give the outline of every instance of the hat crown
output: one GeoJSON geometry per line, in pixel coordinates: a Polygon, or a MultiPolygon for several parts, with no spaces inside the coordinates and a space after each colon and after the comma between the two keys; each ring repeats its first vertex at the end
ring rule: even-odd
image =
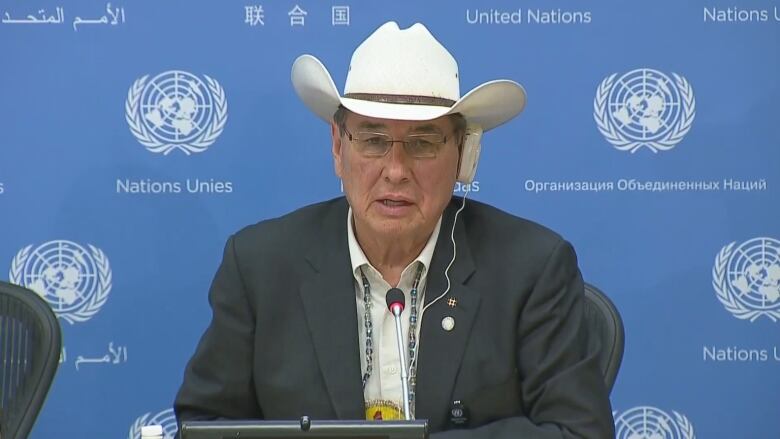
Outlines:
{"type": "Polygon", "coordinates": [[[457,62],[444,46],[436,40],[424,25],[417,23],[402,31],[395,22],[387,22],[372,34],[354,51],[345,83],[344,94],[376,94],[418,96],[438,98],[456,101],[460,98],[460,93],[457,62]]]}

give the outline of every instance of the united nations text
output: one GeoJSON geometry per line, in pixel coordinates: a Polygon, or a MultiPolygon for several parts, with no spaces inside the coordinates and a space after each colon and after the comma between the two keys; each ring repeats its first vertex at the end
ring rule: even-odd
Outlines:
{"type": "Polygon", "coordinates": [[[232,193],[234,189],[233,183],[229,181],[221,181],[213,179],[206,180],[197,178],[193,179],[188,178],[184,181],[157,181],[149,179],[116,179],[116,193],[121,194],[179,194],[183,193],[200,194],[225,194],[232,193]]]}
{"type": "Polygon", "coordinates": [[[771,9],[750,9],[735,7],[724,8],[708,7],[703,7],[703,20],[706,24],[708,22],[719,23],[746,23],[769,22],[769,21],[780,22],[780,7],[775,6],[771,9]]]}
{"type": "Polygon", "coordinates": [[[721,180],[688,180],[666,181],[652,180],[620,179],[616,181],[538,181],[529,179],[524,182],[524,189],[529,192],[539,193],[546,192],[597,192],[608,191],[635,192],[679,192],[702,191],[706,192],[715,191],[742,191],[747,192],[764,191],[768,189],[767,179],[749,180],[741,180],[730,178],[725,178],[721,180]]]}
{"type": "Polygon", "coordinates": [[[514,10],[502,10],[494,9],[482,10],[478,8],[473,10],[466,8],[466,22],[469,24],[482,24],[495,25],[512,24],[516,25],[525,23],[528,24],[590,24],[592,21],[592,13],[589,11],[570,11],[559,9],[551,9],[547,10],[539,9],[526,9],[525,11],[521,8],[514,10]]]}
{"type": "Polygon", "coordinates": [[[703,361],[718,362],[766,362],[771,361],[780,362],[780,347],[774,346],[770,349],[741,348],[736,346],[722,347],[713,346],[704,346],[702,351],[703,361]]]}

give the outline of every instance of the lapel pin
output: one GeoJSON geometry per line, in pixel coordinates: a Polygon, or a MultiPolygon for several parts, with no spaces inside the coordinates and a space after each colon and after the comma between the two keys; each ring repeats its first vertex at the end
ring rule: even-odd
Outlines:
{"type": "Polygon", "coordinates": [[[449,316],[443,318],[441,322],[442,328],[446,331],[452,331],[455,326],[455,321],[453,317],[449,316]]]}
{"type": "Polygon", "coordinates": [[[467,428],[469,421],[469,409],[459,400],[457,400],[452,402],[450,409],[450,424],[455,428],[467,428]]]}
{"type": "Polygon", "coordinates": [[[451,296],[447,301],[447,305],[452,308],[456,307],[457,303],[457,299],[456,298],[451,296]]]}

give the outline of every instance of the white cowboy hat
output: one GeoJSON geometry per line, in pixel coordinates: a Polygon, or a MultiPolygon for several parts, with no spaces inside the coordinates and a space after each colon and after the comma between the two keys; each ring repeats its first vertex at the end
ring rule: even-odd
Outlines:
{"type": "Polygon", "coordinates": [[[342,105],[351,111],[369,117],[402,120],[431,120],[448,114],[461,113],[469,125],[476,125],[486,131],[507,122],[523,110],[527,98],[522,85],[510,80],[495,80],[479,85],[461,98],[457,63],[450,53],[433,36],[424,25],[417,23],[402,31],[395,22],[388,22],[377,29],[353,53],[344,88],[344,97],[340,96],[331,76],[323,64],[315,56],[303,55],[294,60],[291,77],[295,90],[304,103],[318,116],[329,123],[338,107],[342,105]]]}

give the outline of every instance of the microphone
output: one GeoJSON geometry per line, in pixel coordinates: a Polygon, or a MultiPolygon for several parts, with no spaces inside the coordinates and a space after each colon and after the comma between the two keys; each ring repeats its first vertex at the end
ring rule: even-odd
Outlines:
{"type": "Polygon", "coordinates": [[[402,313],[405,308],[405,296],[401,289],[395,288],[391,288],[386,294],[386,302],[389,310],[394,316],[398,316],[402,313]]]}
{"type": "Polygon", "coordinates": [[[402,391],[403,397],[403,404],[404,416],[406,420],[411,420],[410,400],[408,382],[408,367],[404,349],[404,345],[400,317],[405,307],[405,297],[403,292],[397,288],[392,288],[386,294],[386,301],[389,311],[393,314],[395,323],[397,344],[400,362],[402,391]]]}

